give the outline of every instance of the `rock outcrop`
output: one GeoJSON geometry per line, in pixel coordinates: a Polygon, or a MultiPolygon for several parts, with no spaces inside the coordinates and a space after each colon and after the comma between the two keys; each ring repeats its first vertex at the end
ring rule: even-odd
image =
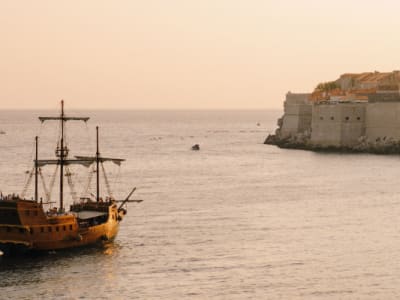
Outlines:
{"type": "Polygon", "coordinates": [[[338,152],[361,153],[386,154],[400,154],[400,141],[396,141],[392,139],[388,139],[384,138],[373,141],[364,136],[360,138],[358,143],[353,146],[326,146],[315,144],[310,143],[310,135],[304,134],[299,134],[292,136],[281,138],[276,134],[271,134],[265,139],[264,144],[275,145],[281,148],[294,149],[298,149],[315,151],[338,152]]]}

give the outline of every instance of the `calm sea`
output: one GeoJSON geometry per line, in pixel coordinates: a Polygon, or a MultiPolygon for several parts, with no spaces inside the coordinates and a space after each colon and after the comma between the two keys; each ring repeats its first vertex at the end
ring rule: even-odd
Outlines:
{"type": "MultiPolygon", "coordinates": [[[[46,253],[40,256],[1,260],[0,265],[0,299],[398,299],[400,295],[400,156],[384,156],[357,154],[333,154],[281,149],[263,144],[265,137],[275,129],[280,111],[107,111],[69,113],[93,117],[87,125],[73,122],[67,132],[71,154],[94,154],[94,126],[100,125],[101,153],[105,156],[121,157],[128,161],[120,168],[109,165],[109,180],[114,193],[119,198],[125,197],[134,186],[138,187],[133,198],[145,200],[139,204],[131,204],[116,241],[108,247],[46,253]],[[201,151],[190,151],[193,144],[200,144],[201,151]]],[[[32,161],[34,136],[40,133],[40,158],[53,156],[58,129],[56,122],[40,125],[37,115],[52,115],[57,112],[19,111],[0,111],[0,129],[7,133],[0,136],[0,189],[4,193],[21,193],[32,161]]],[[[90,174],[86,168],[72,170],[75,191],[83,191],[90,174]]],[[[54,169],[42,170],[49,190],[54,169]]],[[[32,186],[27,188],[27,195],[32,196],[32,186]]]]}

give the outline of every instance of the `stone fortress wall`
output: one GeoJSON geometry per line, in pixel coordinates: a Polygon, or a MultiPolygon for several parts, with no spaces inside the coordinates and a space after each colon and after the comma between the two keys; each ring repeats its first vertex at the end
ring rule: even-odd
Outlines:
{"type": "Polygon", "coordinates": [[[293,135],[307,131],[311,128],[312,108],[308,100],[309,94],[295,94],[290,92],[286,95],[286,99],[284,103],[284,114],[281,120],[281,136],[285,138],[293,135]]]}
{"type": "Polygon", "coordinates": [[[382,141],[400,141],[400,94],[395,95],[391,94],[371,97],[371,100],[367,102],[324,102],[314,103],[308,100],[309,94],[298,94],[289,92],[284,103],[284,114],[279,123],[280,127],[277,131],[277,135],[280,140],[294,140],[295,144],[304,143],[306,147],[319,147],[317,148],[332,147],[338,148],[345,147],[355,147],[362,142],[376,143],[382,141]]]}
{"type": "Polygon", "coordinates": [[[345,146],[353,146],[357,144],[360,137],[365,135],[366,109],[366,103],[342,103],[340,104],[314,104],[312,112],[311,141],[314,144],[324,146],[334,146],[338,147],[345,146]]]}
{"type": "Polygon", "coordinates": [[[294,93],[288,92],[284,104],[284,115],[278,121],[278,128],[275,134],[267,137],[265,143],[287,148],[298,148],[315,150],[330,149],[371,152],[394,153],[400,153],[400,71],[382,72],[347,73],[342,74],[337,80],[319,83],[312,93],[294,93]]]}
{"type": "Polygon", "coordinates": [[[400,140],[400,102],[376,102],[374,103],[368,103],[366,129],[366,135],[369,139],[374,140],[385,139],[400,140]]]}

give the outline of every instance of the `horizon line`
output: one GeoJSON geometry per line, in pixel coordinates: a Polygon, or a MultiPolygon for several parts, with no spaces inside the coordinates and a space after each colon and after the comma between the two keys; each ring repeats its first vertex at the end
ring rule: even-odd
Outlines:
{"type": "MultiPolygon", "coordinates": [[[[244,111],[265,110],[279,110],[284,108],[273,107],[265,108],[267,107],[259,108],[78,108],[70,107],[69,110],[96,111],[127,111],[125,110],[134,111],[244,111]]],[[[42,110],[52,111],[57,110],[57,108],[0,108],[0,111],[44,111],[42,110]]]]}

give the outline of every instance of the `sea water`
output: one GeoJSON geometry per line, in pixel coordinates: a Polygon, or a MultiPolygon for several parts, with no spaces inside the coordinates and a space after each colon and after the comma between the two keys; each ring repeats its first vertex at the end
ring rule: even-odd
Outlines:
{"type": "MultiPolygon", "coordinates": [[[[398,299],[400,295],[400,156],[385,156],[358,154],[317,153],[298,150],[287,150],[263,144],[264,138],[274,130],[281,111],[67,111],[70,115],[91,116],[89,123],[71,122],[66,132],[71,156],[80,154],[91,155],[95,152],[95,126],[100,125],[100,151],[103,156],[125,158],[124,166],[109,165],[108,183],[101,181],[102,191],[108,192],[109,187],[115,197],[122,199],[136,186],[133,198],[145,200],[139,204],[130,203],[127,215],[121,224],[120,232],[114,243],[102,248],[88,248],[70,251],[54,251],[37,256],[8,259],[3,257],[0,262],[0,299],[398,299]],[[200,151],[191,151],[193,144],[200,144],[200,151]]],[[[47,122],[41,125],[36,117],[58,114],[54,111],[0,111],[0,129],[7,133],[0,135],[0,189],[3,194],[22,192],[32,166],[35,135],[39,134],[39,158],[52,158],[60,130],[56,122],[47,122]]],[[[77,167],[70,170],[74,191],[85,193],[92,170],[77,167]]],[[[42,198],[49,188],[55,169],[50,167],[41,171],[48,185],[39,185],[42,198]]],[[[31,184],[25,189],[26,197],[33,197],[31,184]]],[[[56,179],[52,199],[58,200],[56,179]]],[[[71,198],[70,189],[66,187],[65,198],[71,198]]]]}

